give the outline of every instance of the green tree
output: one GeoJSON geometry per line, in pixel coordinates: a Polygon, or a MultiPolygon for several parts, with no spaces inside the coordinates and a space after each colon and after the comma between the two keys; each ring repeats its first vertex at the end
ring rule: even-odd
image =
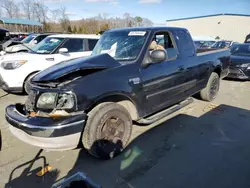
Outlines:
{"type": "Polygon", "coordinates": [[[135,19],[136,23],[137,21],[138,26],[140,26],[143,20],[144,19],[138,16],[136,16],[135,19]]]}
{"type": "Polygon", "coordinates": [[[75,25],[73,28],[73,33],[76,34],[77,33],[77,29],[75,25]]]}
{"type": "Polygon", "coordinates": [[[83,32],[83,28],[80,26],[78,29],[78,34],[84,33],[83,32]]]}
{"type": "Polygon", "coordinates": [[[70,25],[68,25],[68,30],[67,28],[68,33],[72,33],[72,29],[70,25]]]}
{"type": "Polygon", "coordinates": [[[84,34],[88,34],[88,29],[85,25],[83,28],[83,32],[84,34]]]}
{"type": "Polygon", "coordinates": [[[109,24],[105,23],[107,24],[105,24],[101,27],[101,31],[105,31],[109,29],[109,24]]]}

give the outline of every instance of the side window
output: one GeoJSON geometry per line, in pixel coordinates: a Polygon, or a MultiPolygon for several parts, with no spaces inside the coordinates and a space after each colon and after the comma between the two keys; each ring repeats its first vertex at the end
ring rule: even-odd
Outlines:
{"type": "Polygon", "coordinates": [[[158,49],[166,50],[168,55],[168,59],[175,59],[177,56],[177,49],[175,48],[172,40],[169,33],[167,32],[160,32],[155,34],[153,39],[150,45],[150,51],[158,49]]]}
{"type": "Polygon", "coordinates": [[[84,52],[85,50],[84,43],[84,39],[76,39],[70,38],[72,39],[68,39],[61,47],[62,48],[67,48],[69,53],[76,52],[84,52]]]}
{"type": "Polygon", "coordinates": [[[92,51],[93,50],[95,46],[98,41],[98,39],[88,39],[89,50],[92,51]]]}
{"type": "Polygon", "coordinates": [[[36,39],[38,44],[40,42],[47,37],[49,35],[42,35],[40,36],[36,39]]]}
{"type": "Polygon", "coordinates": [[[194,49],[194,45],[190,36],[188,32],[183,30],[179,30],[177,33],[179,42],[179,46],[182,52],[184,52],[183,55],[187,57],[189,57],[194,56],[195,52],[194,49]]]}

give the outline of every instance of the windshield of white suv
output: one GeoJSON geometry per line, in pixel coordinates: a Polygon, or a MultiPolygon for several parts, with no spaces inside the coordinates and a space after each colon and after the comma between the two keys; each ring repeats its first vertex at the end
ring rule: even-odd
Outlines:
{"type": "Polygon", "coordinates": [[[40,54],[49,54],[57,48],[62,42],[63,40],[64,42],[64,38],[57,38],[51,37],[47,37],[35,46],[32,48],[32,52],[33,51],[40,54]]]}
{"type": "Polygon", "coordinates": [[[22,43],[26,43],[26,44],[30,42],[30,41],[36,37],[36,35],[30,35],[28,36],[21,41],[22,43]]]}
{"type": "Polygon", "coordinates": [[[144,31],[123,31],[119,32],[110,32],[104,33],[96,45],[92,53],[92,55],[96,55],[104,53],[107,53],[116,60],[120,61],[124,60],[125,61],[135,60],[138,56],[145,42],[148,32],[144,31]]]}

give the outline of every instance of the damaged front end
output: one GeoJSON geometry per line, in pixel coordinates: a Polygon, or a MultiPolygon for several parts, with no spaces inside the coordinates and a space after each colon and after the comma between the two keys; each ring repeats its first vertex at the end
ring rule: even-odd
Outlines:
{"type": "Polygon", "coordinates": [[[9,105],[6,109],[6,119],[9,123],[11,132],[20,139],[30,144],[46,149],[58,150],[71,149],[77,146],[86,121],[87,115],[83,110],[78,109],[78,99],[82,99],[82,96],[76,96],[73,89],[78,87],[77,83],[88,76],[112,67],[119,66],[120,64],[107,54],[101,54],[103,55],[95,56],[90,58],[78,59],[63,62],[49,68],[35,75],[29,82],[29,94],[28,98],[24,104],[9,105]]]}

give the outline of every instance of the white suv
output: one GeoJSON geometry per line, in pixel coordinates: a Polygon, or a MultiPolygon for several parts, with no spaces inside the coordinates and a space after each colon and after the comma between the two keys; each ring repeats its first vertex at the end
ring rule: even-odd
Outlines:
{"type": "Polygon", "coordinates": [[[3,90],[11,92],[27,92],[27,84],[28,80],[38,72],[47,68],[62,61],[80,57],[86,57],[90,55],[95,45],[100,37],[99,35],[88,35],[66,34],[61,34],[59,35],[52,35],[47,37],[34,47],[27,53],[10,54],[2,56],[0,56],[0,86],[3,90]]]}

